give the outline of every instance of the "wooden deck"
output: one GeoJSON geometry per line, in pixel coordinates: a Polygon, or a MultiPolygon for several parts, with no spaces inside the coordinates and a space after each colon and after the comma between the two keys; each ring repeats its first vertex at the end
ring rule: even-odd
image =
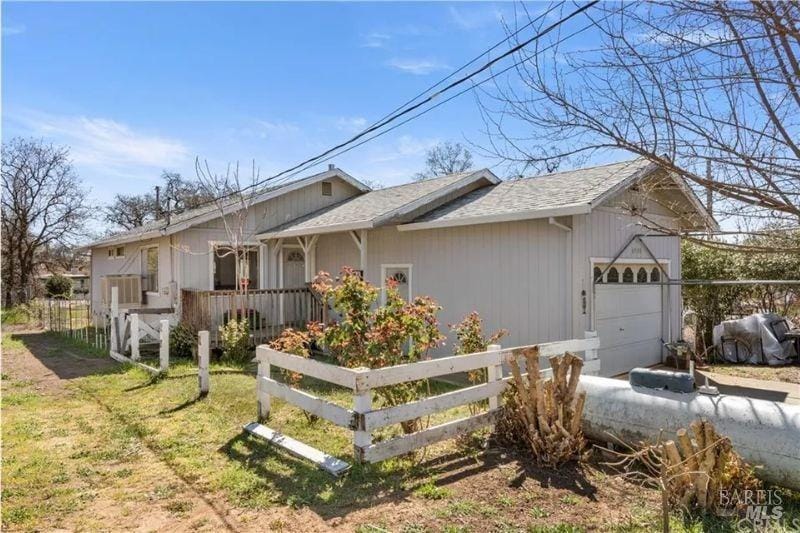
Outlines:
{"type": "Polygon", "coordinates": [[[263,343],[277,336],[287,327],[302,328],[310,321],[324,321],[324,306],[319,298],[307,287],[249,290],[243,293],[232,290],[203,290],[181,289],[181,319],[199,331],[207,329],[210,333],[211,346],[219,345],[219,328],[233,318],[247,319],[250,325],[251,337],[254,346],[263,343]]]}

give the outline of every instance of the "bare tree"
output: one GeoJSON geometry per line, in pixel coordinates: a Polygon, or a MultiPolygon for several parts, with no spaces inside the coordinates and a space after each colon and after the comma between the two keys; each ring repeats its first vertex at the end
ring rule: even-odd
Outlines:
{"type": "Polygon", "coordinates": [[[414,177],[414,181],[420,181],[432,178],[437,176],[463,172],[472,168],[473,163],[471,153],[459,143],[443,142],[428,150],[426,154],[426,171],[419,173],[414,177]]]}
{"type": "MultiPolygon", "coordinates": [[[[212,203],[214,198],[200,182],[184,178],[178,173],[165,171],[161,175],[162,182],[160,195],[157,199],[153,192],[133,195],[116,194],[113,203],[104,208],[105,221],[115,227],[127,230],[161,218],[168,210],[173,213],[177,213],[212,203]]],[[[232,192],[227,190],[222,193],[232,192]]]]}
{"type": "Polygon", "coordinates": [[[238,308],[244,313],[246,305],[246,295],[249,288],[247,281],[249,277],[249,249],[247,244],[252,238],[255,228],[255,223],[248,224],[248,218],[255,194],[251,192],[261,177],[253,161],[250,183],[242,183],[238,164],[228,166],[224,175],[213,172],[206,161],[201,163],[198,157],[195,163],[196,171],[202,193],[212,199],[211,204],[220,214],[220,219],[227,236],[227,244],[223,247],[216,247],[213,252],[218,257],[233,256],[235,263],[235,289],[240,301],[238,308]]]}
{"type": "MultiPolygon", "coordinates": [[[[795,227],[800,220],[800,5],[796,2],[735,2],[678,0],[641,3],[601,3],[588,12],[580,27],[594,30],[598,44],[580,48],[567,38],[572,28],[517,54],[516,65],[506,77],[497,76],[492,87],[479,95],[492,155],[517,165],[539,165],[595,155],[599,152],[623,151],[646,159],[687,179],[699,192],[711,188],[717,218],[731,217],[745,232],[771,222],[795,227]]],[[[525,15],[518,25],[533,19],[525,15]]]]}
{"type": "Polygon", "coordinates": [[[86,234],[85,223],[91,212],[86,199],[86,193],[70,162],[68,148],[48,145],[41,141],[30,139],[15,138],[2,145],[2,265],[3,297],[6,305],[26,302],[29,297],[32,277],[42,260],[39,254],[48,247],[73,246],[86,234]]]}

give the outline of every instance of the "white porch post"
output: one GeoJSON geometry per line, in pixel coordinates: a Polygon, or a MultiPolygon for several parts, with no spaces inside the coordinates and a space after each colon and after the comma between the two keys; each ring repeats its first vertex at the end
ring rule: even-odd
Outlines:
{"type": "Polygon", "coordinates": [[[304,266],[305,282],[308,283],[312,281],[316,271],[316,245],[319,235],[315,235],[310,237],[297,237],[298,242],[304,253],[304,266]]]}
{"type": "Polygon", "coordinates": [[[367,230],[360,230],[360,268],[362,272],[362,278],[366,280],[367,276],[367,236],[367,230]]]}
{"type": "Polygon", "coordinates": [[[357,233],[356,231],[351,231],[350,235],[360,252],[360,269],[362,272],[362,277],[366,280],[367,262],[367,230],[361,230],[357,233]]]}
{"type": "Polygon", "coordinates": [[[270,284],[272,288],[279,288],[279,272],[280,266],[279,261],[281,248],[283,243],[283,239],[275,239],[270,245],[270,265],[269,269],[270,279],[270,284]]]}

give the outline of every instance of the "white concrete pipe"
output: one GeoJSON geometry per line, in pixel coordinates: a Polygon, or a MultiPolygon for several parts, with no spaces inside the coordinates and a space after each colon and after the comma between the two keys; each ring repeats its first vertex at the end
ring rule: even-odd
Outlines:
{"type": "Polygon", "coordinates": [[[682,394],[631,386],[629,382],[593,376],[581,376],[580,387],[587,392],[583,426],[585,435],[591,439],[603,442],[613,442],[609,434],[632,444],[644,441],[655,442],[663,428],[663,440],[675,439],[675,431],[680,428],[687,428],[694,419],[705,418],[712,422],[719,433],[730,438],[734,448],[745,460],[756,468],[756,475],[767,482],[800,491],[800,406],[730,395],[707,396],[698,393],[682,394]]]}

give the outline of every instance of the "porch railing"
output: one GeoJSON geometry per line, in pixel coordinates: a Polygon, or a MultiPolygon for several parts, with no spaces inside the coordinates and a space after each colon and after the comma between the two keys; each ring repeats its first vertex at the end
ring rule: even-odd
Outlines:
{"type": "Polygon", "coordinates": [[[220,340],[219,328],[233,318],[247,320],[250,328],[252,342],[257,345],[278,336],[283,329],[290,327],[297,328],[305,326],[309,321],[321,321],[325,318],[322,304],[309,288],[305,287],[249,290],[243,293],[232,290],[203,290],[181,289],[181,320],[189,324],[197,331],[206,330],[210,332],[211,345],[218,345],[220,340]]]}

